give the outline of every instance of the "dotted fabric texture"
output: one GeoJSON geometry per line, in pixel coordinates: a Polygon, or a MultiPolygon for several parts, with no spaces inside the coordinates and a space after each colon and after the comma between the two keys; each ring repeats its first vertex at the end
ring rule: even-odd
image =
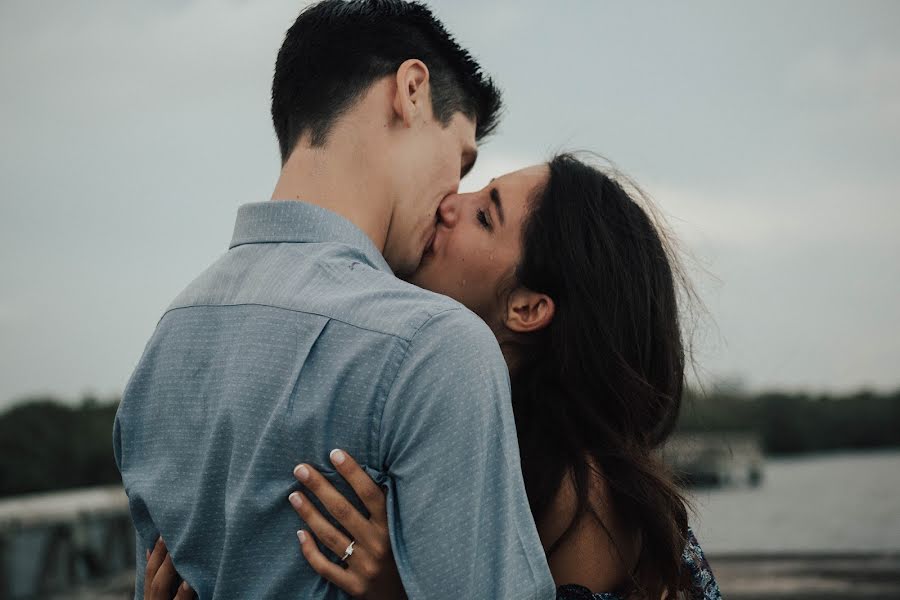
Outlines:
{"type": "Polygon", "coordinates": [[[144,553],[161,533],[178,569],[202,598],[344,598],[348,597],[313,571],[300,553],[295,531],[305,526],[287,502],[288,494],[302,488],[291,474],[298,462],[315,464],[346,495],[352,492],[330,465],[327,454],[336,446],[348,450],[387,491],[391,543],[410,599],[555,598],[555,592],[522,483],[506,366],[492,333],[480,319],[453,300],[409,285],[395,278],[379,252],[359,229],[334,213],[302,202],[274,201],[241,206],[230,249],[181,293],[161,318],[127,386],[114,425],[113,442],[138,537],[136,598],[142,597],[144,553]]]}

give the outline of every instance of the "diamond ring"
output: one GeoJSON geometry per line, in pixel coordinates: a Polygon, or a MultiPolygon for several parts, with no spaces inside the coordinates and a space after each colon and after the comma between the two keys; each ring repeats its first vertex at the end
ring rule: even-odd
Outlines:
{"type": "Polygon", "coordinates": [[[347,548],[346,549],[344,554],[341,558],[342,561],[346,561],[346,559],[352,555],[354,549],[355,541],[351,541],[347,548]]]}

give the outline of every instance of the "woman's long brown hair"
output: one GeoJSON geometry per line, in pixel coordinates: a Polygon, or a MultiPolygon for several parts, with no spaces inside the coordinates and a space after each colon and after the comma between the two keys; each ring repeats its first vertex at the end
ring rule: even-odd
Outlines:
{"type": "Polygon", "coordinates": [[[551,555],[583,516],[598,518],[590,492],[592,478],[601,477],[607,486],[612,507],[630,530],[640,532],[640,552],[632,575],[633,591],[648,598],[677,597],[686,580],[682,557],[687,537],[687,511],[685,499],[657,452],[676,424],[683,391],[685,364],[676,282],[685,283],[664,233],[615,179],[569,154],[561,154],[549,161],[550,178],[534,197],[523,233],[523,255],[515,275],[515,284],[549,295],[557,307],[549,327],[515,340],[517,366],[512,376],[513,406],[516,417],[525,485],[533,515],[539,521],[551,505],[566,475],[572,478],[577,496],[577,513],[564,534],[546,553],[551,555]]]}

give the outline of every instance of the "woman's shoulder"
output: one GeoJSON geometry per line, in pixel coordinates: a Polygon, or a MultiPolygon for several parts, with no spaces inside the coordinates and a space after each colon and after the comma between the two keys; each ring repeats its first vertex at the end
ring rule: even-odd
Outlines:
{"type": "Polygon", "coordinates": [[[557,587],[557,600],[624,600],[620,595],[613,593],[595,593],[584,586],[573,584],[557,587]]]}
{"type": "MultiPolygon", "coordinates": [[[[545,548],[555,547],[548,561],[555,580],[560,584],[574,582],[592,589],[618,589],[629,582],[629,574],[635,566],[639,552],[640,536],[625,524],[613,504],[607,483],[598,470],[592,470],[586,482],[588,502],[587,512],[578,514],[578,495],[572,474],[568,473],[564,477],[559,490],[538,527],[545,548]]],[[[608,596],[612,600],[617,596],[608,596]]]]}
{"type": "MultiPolygon", "coordinates": [[[[688,539],[683,554],[683,561],[690,574],[691,584],[684,597],[690,600],[723,600],[715,578],[703,551],[692,530],[688,527],[688,539]]],[[[612,592],[593,592],[585,586],[574,584],[570,584],[557,587],[557,600],[628,600],[625,596],[612,592]]]]}

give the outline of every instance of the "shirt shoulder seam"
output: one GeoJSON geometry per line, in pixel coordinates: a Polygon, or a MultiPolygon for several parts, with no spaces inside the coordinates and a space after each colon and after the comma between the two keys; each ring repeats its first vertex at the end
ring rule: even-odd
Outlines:
{"type": "Polygon", "coordinates": [[[440,310],[431,315],[416,328],[416,330],[408,340],[404,348],[402,357],[396,368],[394,375],[388,388],[384,403],[382,404],[378,420],[377,443],[378,448],[377,453],[379,460],[383,460],[382,445],[383,414],[390,399],[400,373],[405,362],[409,355],[409,349],[414,339],[422,329],[436,317],[445,313],[455,311],[459,311],[461,307],[448,307],[440,310]]]}
{"type": "Polygon", "coordinates": [[[160,318],[157,324],[169,313],[179,310],[208,307],[210,308],[223,307],[254,306],[269,308],[302,314],[317,316],[344,324],[361,330],[401,339],[408,342],[412,340],[424,324],[428,323],[433,317],[444,312],[455,310],[459,310],[459,307],[452,307],[441,310],[429,316],[416,330],[412,335],[408,337],[400,333],[380,330],[367,327],[330,315],[308,310],[295,309],[277,305],[262,303],[245,302],[243,303],[201,303],[178,306],[168,308],[160,318]]]}

